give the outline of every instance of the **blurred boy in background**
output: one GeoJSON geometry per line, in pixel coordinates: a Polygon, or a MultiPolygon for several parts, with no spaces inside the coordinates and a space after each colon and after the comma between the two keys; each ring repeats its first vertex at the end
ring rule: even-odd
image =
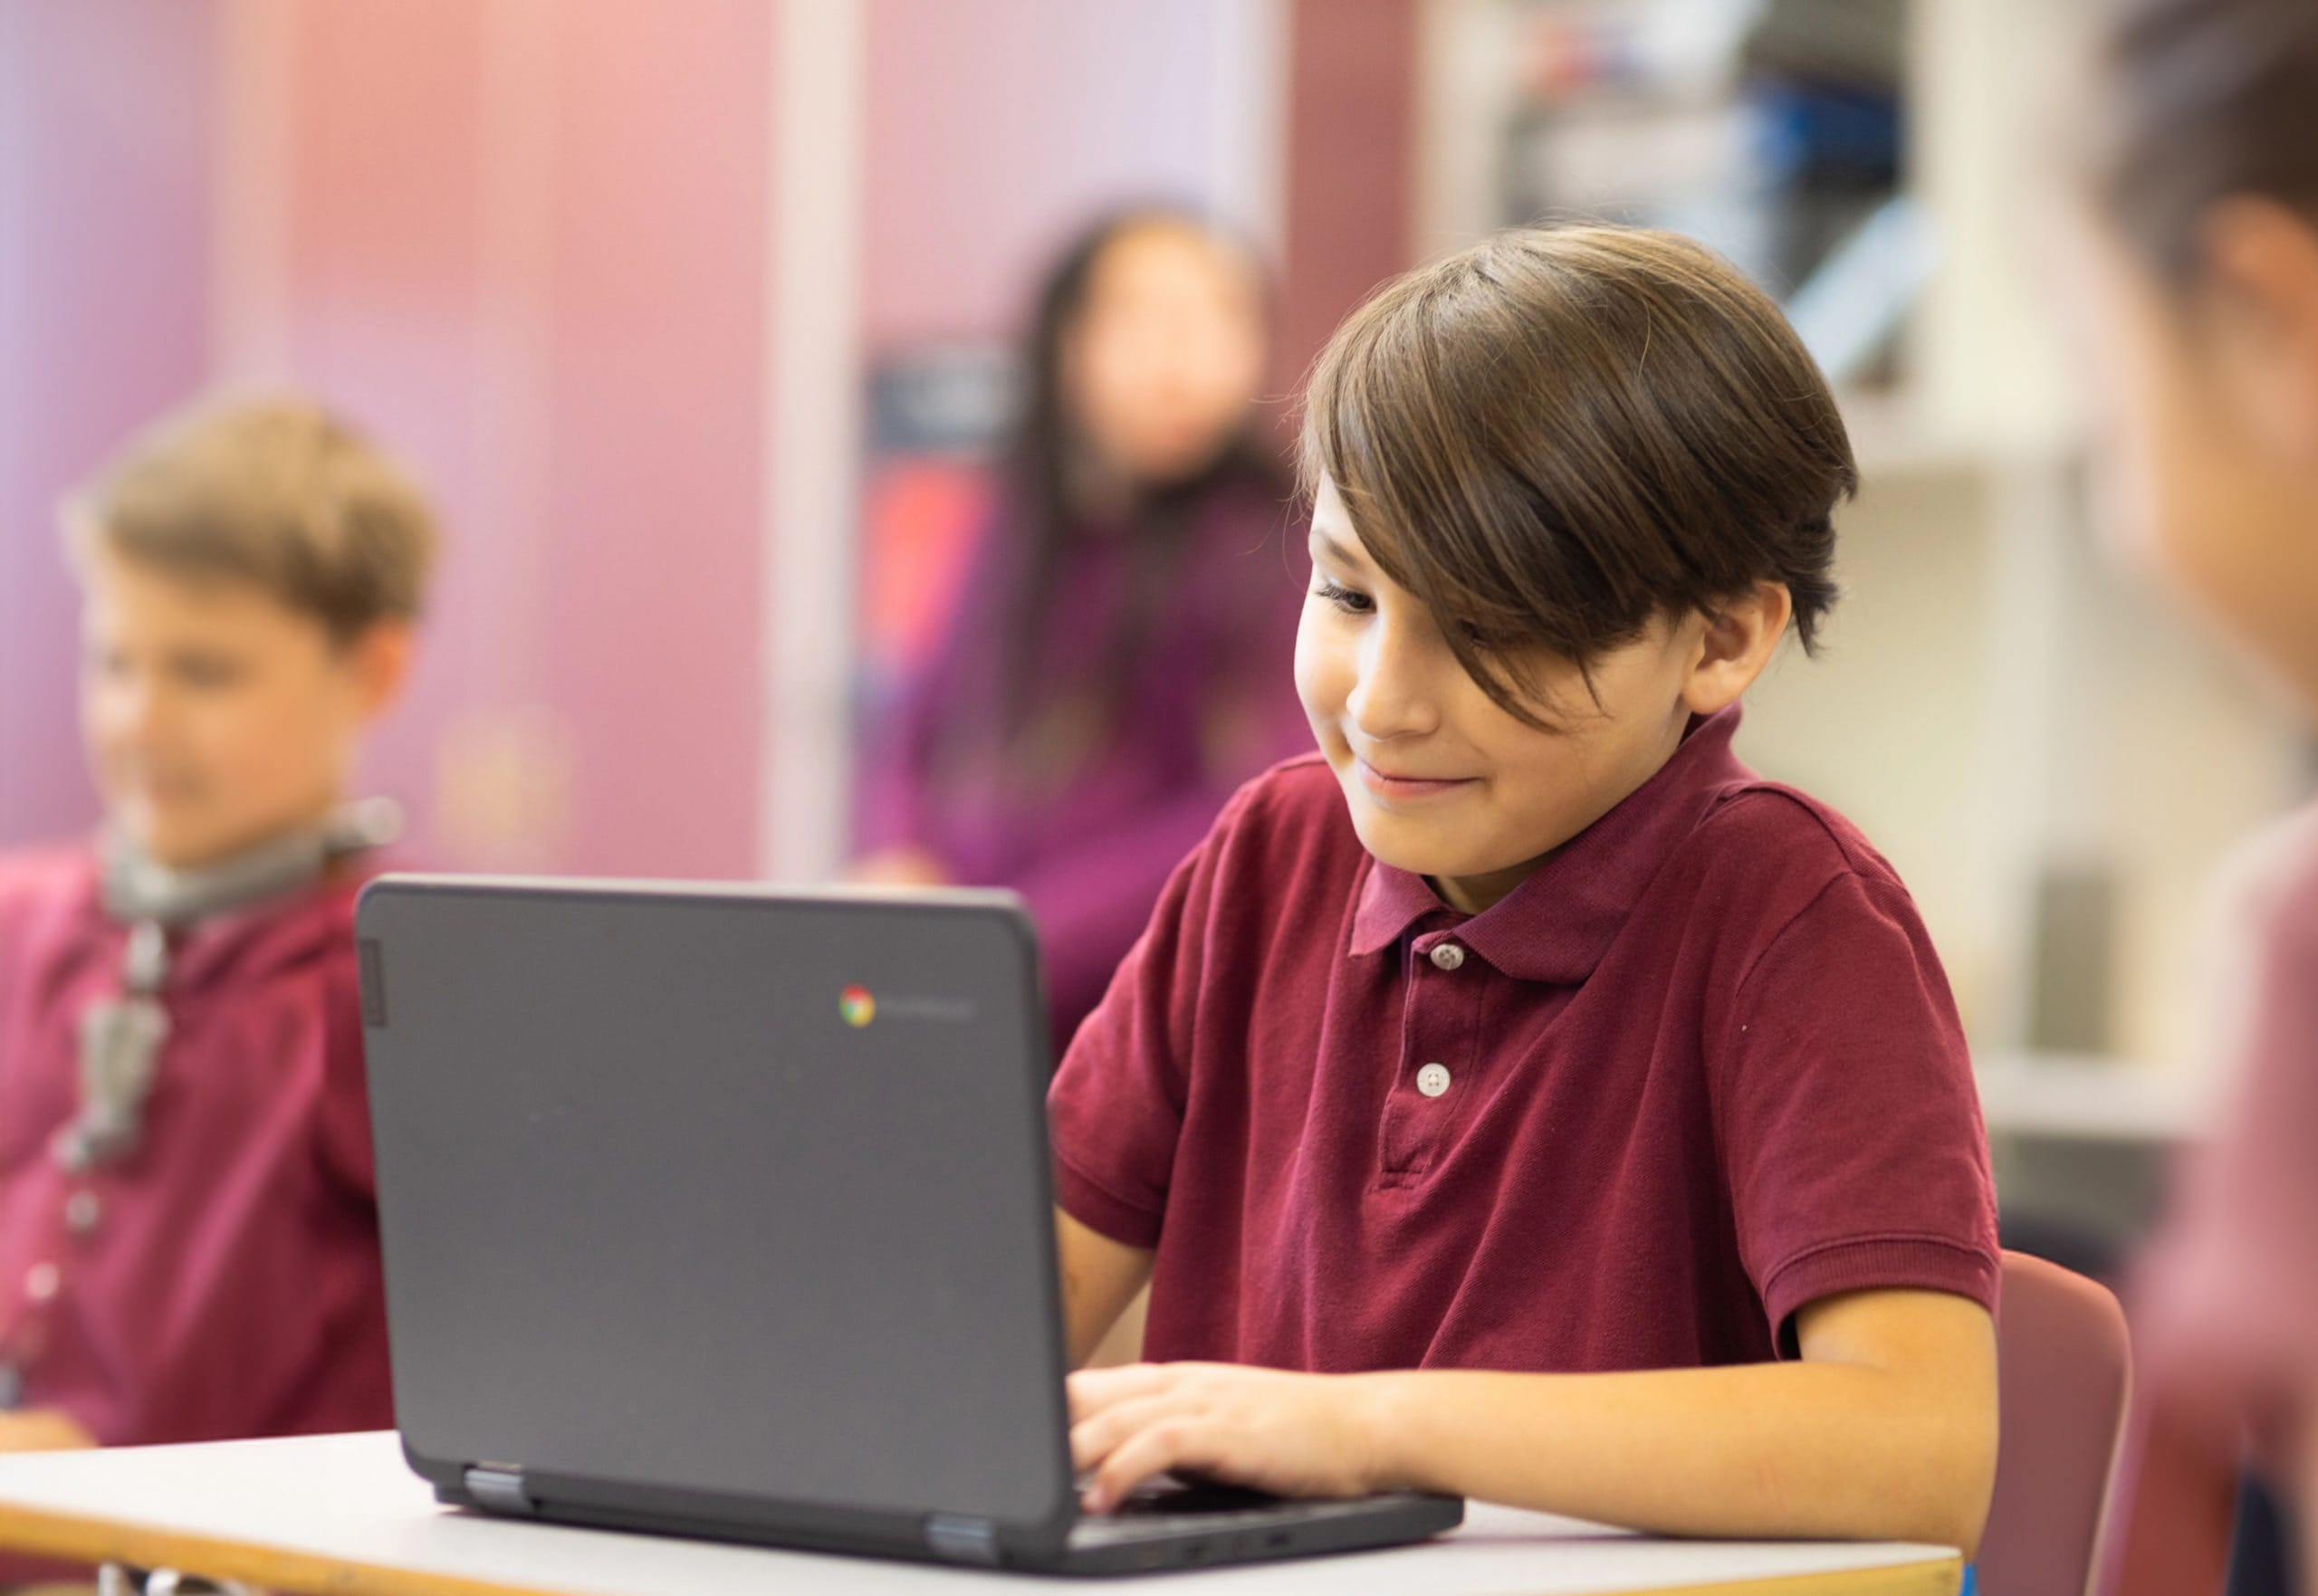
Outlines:
{"type": "Polygon", "coordinates": [[[1026,402],[999,472],[971,574],[934,655],[892,722],[867,739],[857,875],[875,880],[1006,885],[1022,893],[1041,932],[1058,1058],[1148,918],[1164,882],[1241,781],[1312,743],[1288,675],[1305,570],[1283,552],[1288,484],[1256,425],[1269,339],[1262,275],[1243,247],[1183,215],[1145,208],[1098,223],[1065,253],[1041,290],[1024,353],[1026,402]]]}
{"type": "MultiPolygon", "coordinates": [[[[2309,0],[2122,0],[2109,7],[2093,125],[2098,129],[2083,271],[2121,529],[2135,551],[2318,730],[2318,7],[2309,0]]],[[[2269,842],[2238,917],[2237,1005],[2216,1039],[2243,1080],[2211,1155],[2193,1171],[2170,1233],[2137,1295],[2141,1391],[2156,1419],[2119,1573],[2129,1590],[2176,1593],[2214,1589],[2231,1482],[2245,1451],[2299,1508],[2304,1537],[2318,1527],[2318,812],[2304,812],[2269,842]]]]}
{"type": "Polygon", "coordinates": [[[346,804],[358,742],[402,689],[437,531],[431,508],[407,477],[367,442],[311,404],[283,401],[197,407],[134,440],[65,511],[68,549],[84,595],[81,724],[104,817],[97,837],[0,859],[0,1449],[171,1442],[385,1427],[392,1419],[350,913],[367,850],[388,839],[391,807],[346,804]]]}

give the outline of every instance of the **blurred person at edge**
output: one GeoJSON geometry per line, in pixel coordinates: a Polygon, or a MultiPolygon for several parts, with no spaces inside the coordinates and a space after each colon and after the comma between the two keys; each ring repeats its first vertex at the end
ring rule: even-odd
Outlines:
{"type": "Polygon", "coordinates": [[[1144,207],[1101,220],[1064,252],[1038,294],[1023,351],[1026,399],[993,476],[970,572],[938,645],[890,722],[866,739],[857,880],[1005,885],[1022,894],[1041,933],[1057,1058],[1151,914],[1164,883],[1240,783],[1312,742],[1288,672],[1307,567],[1284,537],[1288,486],[1260,425],[1259,391],[1268,358],[1267,290],[1260,266],[1240,244],[1182,212],[1144,207]]]}
{"type": "Polygon", "coordinates": [[[104,817],[94,836],[0,856],[0,1450],[180,1442],[383,1427],[392,1417],[351,920],[368,855],[393,829],[392,806],[345,802],[359,741],[401,692],[436,535],[431,507],[399,468],[341,423],[304,401],[207,404],[166,420],[131,442],[65,510],[69,552],[83,597],[81,721],[104,817]]]}
{"type": "MultiPolygon", "coordinates": [[[[2101,404],[2102,467],[2115,541],[2318,730],[2318,0],[2106,0],[2093,62],[2083,215],[2072,233],[2085,349],[2101,404]]],[[[2227,965],[2234,1008],[2213,1033],[2235,1073],[2234,1100],[2211,1148],[2185,1165],[2167,1231],[2138,1274],[2133,1296],[2146,1430],[2137,1498],[2130,1488],[2117,1577],[2137,1591],[2213,1589],[2232,1479],[2242,1454],[2299,1515],[2305,1551],[2318,1523],[2318,807],[2291,819],[2247,857],[2227,965]],[[2202,1564],[2176,1563],[2199,1541],[2209,1552],[2202,1564]]]]}

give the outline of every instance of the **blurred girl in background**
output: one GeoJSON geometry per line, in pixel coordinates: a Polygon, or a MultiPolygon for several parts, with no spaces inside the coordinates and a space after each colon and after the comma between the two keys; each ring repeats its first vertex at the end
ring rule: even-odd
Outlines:
{"type": "Polygon", "coordinates": [[[1312,743],[1288,674],[1306,570],[1285,551],[1286,487],[1257,404],[1269,355],[1265,282],[1247,249],[1183,213],[1141,208],[1096,225],[1062,255],[1039,294],[1023,356],[1025,404],[997,472],[985,528],[943,639],[893,718],[866,741],[857,878],[915,884],[1001,884],[1022,893],[1039,927],[1058,1055],[1149,916],[1162,886],[1240,782],[1312,743]]]}

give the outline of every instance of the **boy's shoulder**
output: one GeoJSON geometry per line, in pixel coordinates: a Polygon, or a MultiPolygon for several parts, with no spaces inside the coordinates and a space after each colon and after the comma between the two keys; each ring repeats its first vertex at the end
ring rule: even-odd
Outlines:
{"type": "Polygon", "coordinates": [[[0,999],[43,987],[38,972],[60,959],[70,960],[99,933],[103,923],[96,851],[92,844],[66,844],[0,851],[0,999]]]}
{"type": "Polygon", "coordinates": [[[1240,923],[1317,906],[1316,893],[1327,897],[1342,896],[1367,855],[1354,828],[1336,777],[1317,750],[1282,760],[1243,783],[1225,803],[1187,865],[1208,884],[1212,894],[1232,905],[1231,919],[1240,923]]]}
{"type": "MultiPolygon", "coordinates": [[[[101,863],[93,843],[82,842],[0,851],[0,953],[10,958],[48,956],[103,932],[111,922],[104,908],[101,863]]],[[[358,894],[375,869],[343,870],[291,894],[206,922],[196,942],[207,945],[191,955],[196,964],[230,952],[235,962],[265,966],[337,957],[350,967],[354,959],[353,932],[358,894]]]]}
{"type": "Polygon", "coordinates": [[[100,869],[95,848],[84,841],[0,851],[0,922],[13,922],[24,916],[73,912],[97,903],[100,869]]]}
{"type": "Polygon", "coordinates": [[[1719,789],[1675,856],[1699,903],[1748,922],[1766,938],[1831,896],[1873,906],[1877,913],[1914,920],[1913,900],[1897,872],[1858,827],[1833,806],[1796,788],[1749,771],[1719,789]]]}
{"type": "Polygon", "coordinates": [[[2256,980],[2306,989],[2318,970],[2318,803],[2313,803],[2267,824],[2235,846],[2215,873],[2205,906],[2210,950],[2202,970],[2207,985],[2239,988],[2241,971],[2263,972],[2256,980]]]}
{"type": "Polygon", "coordinates": [[[2271,822],[2235,846],[2217,873],[2213,890],[2215,907],[2228,926],[2259,937],[2284,934],[2298,927],[2318,941],[2318,803],[2313,803],[2271,822]]]}
{"type": "Polygon", "coordinates": [[[1235,844],[1257,844],[1273,849],[1284,845],[1360,846],[1336,776],[1321,753],[1313,750],[1279,761],[1244,783],[1221,810],[1211,835],[1235,844]]]}
{"type": "Polygon", "coordinates": [[[340,868],[291,892],[206,921],[186,952],[196,967],[234,970],[238,979],[255,980],[280,972],[321,966],[335,975],[350,976],[356,964],[355,920],[359,892],[376,870],[340,868]]]}
{"type": "Polygon", "coordinates": [[[1694,834],[1725,859],[1829,875],[1845,874],[1898,881],[1892,867],[1854,823],[1830,804],[1792,786],[1748,772],[1746,779],[1720,790],[1694,834]]]}

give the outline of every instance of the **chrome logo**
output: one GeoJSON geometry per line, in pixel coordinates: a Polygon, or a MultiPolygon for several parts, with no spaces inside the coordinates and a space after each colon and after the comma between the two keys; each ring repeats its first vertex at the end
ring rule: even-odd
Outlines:
{"type": "Polygon", "coordinates": [[[876,1016],[876,1001],[869,990],[858,984],[844,988],[839,995],[839,1011],[847,1024],[857,1028],[867,1026],[876,1016]]]}

